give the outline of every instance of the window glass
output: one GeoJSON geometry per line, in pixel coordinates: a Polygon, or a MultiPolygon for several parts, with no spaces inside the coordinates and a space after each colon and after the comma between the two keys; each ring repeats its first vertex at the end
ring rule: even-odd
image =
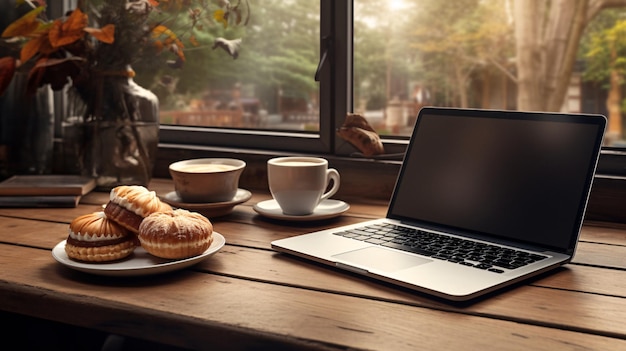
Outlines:
{"type": "MultiPolygon", "coordinates": [[[[314,78],[319,58],[320,16],[320,1],[302,0],[265,0],[261,1],[249,1],[250,12],[249,21],[226,27],[216,21],[211,11],[206,11],[195,18],[197,22],[192,30],[190,13],[178,11],[174,6],[168,8],[161,5],[161,16],[166,24],[171,17],[177,17],[177,28],[171,28],[183,41],[186,60],[180,69],[171,69],[162,65],[155,68],[151,60],[136,65],[137,81],[154,91],[160,99],[160,119],[162,124],[253,129],[313,131],[319,131],[319,87],[314,78]],[[220,46],[215,49],[215,40],[240,48],[235,60],[220,46]]],[[[231,1],[231,5],[247,3],[243,1],[231,1]]]]}
{"type": "Polygon", "coordinates": [[[522,1],[482,0],[439,1],[435,0],[354,0],[354,82],[353,91],[355,112],[362,113],[379,133],[388,137],[410,135],[417,112],[423,105],[472,108],[541,110],[605,114],[609,119],[606,146],[625,146],[623,120],[626,103],[623,93],[623,61],[626,56],[626,7],[608,7],[596,12],[596,8],[588,6],[584,18],[591,18],[580,29],[580,35],[576,32],[574,6],[565,6],[567,10],[557,7],[564,1],[550,1],[536,8],[524,6],[522,1]]]}
{"type": "MultiPolygon", "coordinates": [[[[623,59],[626,55],[625,24],[626,7],[612,2],[600,10],[590,6],[579,37],[571,30],[573,6],[566,6],[568,11],[556,7],[561,1],[551,1],[535,9],[517,6],[523,2],[511,0],[459,0],[442,2],[437,0],[237,0],[230,4],[250,4],[249,23],[225,28],[208,11],[192,32],[183,26],[190,12],[167,8],[166,4],[188,4],[188,1],[161,1],[162,21],[176,16],[178,27],[171,27],[185,42],[186,63],[179,69],[171,69],[157,56],[134,65],[138,83],[156,92],[161,101],[162,142],[239,146],[299,151],[350,153],[334,133],[346,110],[363,114],[389,145],[403,147],[420,107],[425,105],[479,108],[553,110],[604,114],[610,119],[605,146],[623,147],[626,143],[624,133],[623,59]],[[520,43],[528,46],[536,28],[542,28],[542,48],[554,48],[577,37],[573,59],[563,51],[536,51],[544,66],[530,67],[524,61],[532,50],[520,49],[520,43]],[[320,36],[333,36],[334,55],[330,55],[328,65],[347,75],[347,87],[335,71],[326,82],[319,83],[314,79],[320,58],[320,36]],[[237,59],[231,58],[225,50],[213,48],[214,40],[220,37],[229,40],[242,38],[237,59]],[[545,100],[552,90],[562,90],[562,96],[544,104],[534,103],[545,100]],[[570,62],[571,73],[559,66],[544,64],[570,62]],[[554,79],[554,74],[565,71],[565,79],[554,79]],[[559,16],[571,20],[563,22],[553,19],[559,16]],[[532,18],[537,22],[523,22],[521,18],[532,18]],[[532,84],[541,84],[541,89],[534,89],[532,84]],[[184,126],[212,127],[192,129],[184,126]],[[546,38],[547,33],[558,33],[546,38]]],[[[76,0],[47,2],[57,18],[61,7],[74,8],[76,0]]],[[[0,3],[1,8],[13,8],[14,1],[0,3]]],[[[218,4],[217,0],[203,3],[218,4]]]]}

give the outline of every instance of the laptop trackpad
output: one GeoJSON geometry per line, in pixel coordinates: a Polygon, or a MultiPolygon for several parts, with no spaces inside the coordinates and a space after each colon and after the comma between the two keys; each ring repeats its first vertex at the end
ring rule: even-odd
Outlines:
{"type": "Polygon", "coordinates": [[[397,251],[376,247],[366,247],[368,248],[359,249],[331,256],[346,264],[353,265],[360,268],[365,268],[369,270],[394,271],[401,270],[433,261],[397,251]]]}

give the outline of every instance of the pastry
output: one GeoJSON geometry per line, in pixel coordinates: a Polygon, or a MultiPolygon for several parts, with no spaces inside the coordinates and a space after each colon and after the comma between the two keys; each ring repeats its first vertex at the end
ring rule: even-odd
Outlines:
{"type": "Polygon", "coordinates": [[[207,218],[196,212],[192,212],[182,209],[176,209],[169,212],[154,213],[144,219],[139,228],[138,238],[142,247],[149,253],[158,257],[172,259],[180,259],[200,255],[208,249],[213,240],[213,225],[207,218]]]}
{"type": "Polygon", "coordinates": [[[159,199],[154,191],[149,191],[146,187],[135,185],[130,186],[123,185],[111,189],[109,201],[104,210],[106,216],[135,233],[139,231],[139,226],[144,218],[153,213],[171,211],[172,209],[169,205],[159,199]]]}
{"type": "Polygon", "coordinates": [[[369,157],[382,154],[385,152],[383,144],[379,136],[363,116],[356,114],[348,113],[343,125],[337,130],[337,134],[344,139],[357,148],[364,156],[369,157]]]}
{"type": "Polygon", "coordinates": [[[136,246],[135,239],[135,235],[115,222],[107,218],[104,212],[100,211],[80,216],[74,219],[70,224],[69,229],[69,234],[65,246],[65,253],[72,259],[89,262],[105,262],[117,260],[127,257],[133,252],[136,246]]]}

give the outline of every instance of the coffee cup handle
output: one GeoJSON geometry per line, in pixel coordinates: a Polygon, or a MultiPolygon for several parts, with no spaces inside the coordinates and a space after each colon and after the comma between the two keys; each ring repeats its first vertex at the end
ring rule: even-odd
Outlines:
{"type": "Polygon", "coordinates": [[[340,176],[337,170],[332,168],[328,168],[326,172],[326,184],[329,184],[332,180],[332,185],[331,189],[322,195],[320,199],[320,202],[327,199],[333,195],[338,191],[340,183],[340,176]]]}

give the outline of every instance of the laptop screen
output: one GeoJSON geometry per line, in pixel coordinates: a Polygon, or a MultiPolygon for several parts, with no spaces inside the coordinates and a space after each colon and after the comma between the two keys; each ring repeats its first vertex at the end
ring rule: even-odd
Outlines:
{"type": "Polygon", "coordinates": [[[605,117],[597,115],[571,115],[501,111],[438,109],[424,108],[418,117],[390,205],[388,217],[458,231],[495,236],[503,239],[546,247],[562,252],[573,251],[580,229],[605,127],[605,117]]]}

